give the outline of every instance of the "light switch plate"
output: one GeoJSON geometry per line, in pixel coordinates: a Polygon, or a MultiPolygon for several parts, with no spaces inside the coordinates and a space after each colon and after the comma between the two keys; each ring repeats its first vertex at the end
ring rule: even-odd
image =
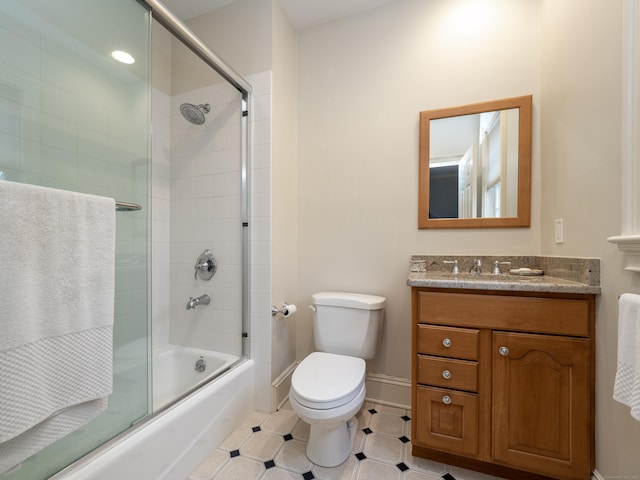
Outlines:
{"type": "Polygon", "coordinates": [[[554,221],[555,243],[558,244],[562,244],[564,241],[563,223],[563,219],[558,219],[554,221]]]}

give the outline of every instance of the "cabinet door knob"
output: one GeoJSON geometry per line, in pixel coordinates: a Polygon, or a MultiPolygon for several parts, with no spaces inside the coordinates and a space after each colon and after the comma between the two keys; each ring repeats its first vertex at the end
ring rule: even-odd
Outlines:
{"type": "Polygon", "coordinates": [[[451,404],[452,400],[451,400],[450,396],[446,395],[442,398],[443,403],[447,405],[451,404]]]}
{"type": "Polygon", "coordinates": [[[502,356],[508,356],[509,354],[509,349],[505,346],[503,346],[499,348],[499,354],[502,356]]]}
{"type": "Polygon", "coordinates": [[[442,373],[443,378],[448,379],[452,378],[451,377],[451,372],[448,370],[444,370],[442,373]]]}
{"type": "Polygon", "coordinates": [[[452,343],[451,339],[447,338],[445,338],[442,343],[444,347],[448,348],[451,347],[452,343]]]}

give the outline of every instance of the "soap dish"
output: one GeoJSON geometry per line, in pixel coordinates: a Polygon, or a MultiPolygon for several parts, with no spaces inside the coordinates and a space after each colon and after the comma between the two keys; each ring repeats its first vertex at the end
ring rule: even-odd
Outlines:
{"type": "Polygon", "coordinates": [[[544,274],[543,270],[538,269],[524,268],[519,268],[517,269],[512,269],[510,270],[510,274],[514,275],[523,276],[541,276],[544,274]]]}

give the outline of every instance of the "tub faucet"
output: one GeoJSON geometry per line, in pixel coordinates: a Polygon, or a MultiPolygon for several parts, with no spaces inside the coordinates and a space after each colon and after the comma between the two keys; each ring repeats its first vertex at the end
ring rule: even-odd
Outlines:
{"type": "Polygon", "coordinates": [[[469,272],[470,273],[482,274],[482,264],[480,259],[476,258],[475,260],[474,258],[473,264],[470,269],[469,272]]]}
{"type": "Polygon", "coordinates": [[[187,302],[186,307],[187,310],[195,309],[197,306],[202,305],[209,305],[211,300],[209,295],[205,294],[201,296],[196,298],[191,296],[187,302]]]}

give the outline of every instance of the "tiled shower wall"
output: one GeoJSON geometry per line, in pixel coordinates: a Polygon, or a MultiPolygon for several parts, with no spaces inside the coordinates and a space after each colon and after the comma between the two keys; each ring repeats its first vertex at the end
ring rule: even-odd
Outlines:
{"type": "Polygon", "coordinates": [[[241,237],[242,233],[241,218],[240,126],[241,106],[239,93],[226,84],[218,84],[171,97],[158,89],[153,90],[153,152],[152,185],[153,211],[153,318],[154,348],[168,343],[212,350],[239,355],[241,351],[241,237]],[[215,254],[218,266],[216,275],[209,281],[194,278],[194,265],[197,258],[207,248],[215,254]],[[192,125],[179,114],[179,105],[184,102],[197,104],[210,103],[211,109],[203,125],[192,125]],[[191,310],[185,309],[188,298],[206,294],[211,296],[211,304],[191,310]]]}
{"type": "Polygon", "coordinates": [[[241,327],[242,291],[241,145],[241,94],[225,82],[173,96],[171,100],[171,165],[170,240],[171,259],[170,274],[171,298],[170,343],[240,355],[242,347],[241,327]],[[207,281],[194,277],[194,265],[198,256],[206,249],[211,250],[217,261],[217,272],[211,280],[207,281]],[[196,105],[208,103],[211,108],[203,125],[194,125],[186,121],[178,111],[184,101],[196,105]],[[211,304],[187,311],[186,303],[190,297],[198,297],[207,293],[211,298],[211,304]]]}
{"type": "MultiPolygon", "coordinates": [[[[238,96],[233,89],[221,85],[179,95],[173,98],[154,87],[152,104],[153,120],[152,164],[153,236],[153,326],[154,346],[175,343],[237,353],[240,347],[239,338],[241,287],[241,255],[239,237],[240,211],[231,205],[239,205],[240,185],[239,170],[234,170],[235,162],[239,161],[240,133],[235,109],[240,107],[238,96]],[[213,109],[207,116],[207,123],[221,131],[205,139],[198,138],[202,127],[189,124],[177,113],[183,100],[195,104],[209,102],[213,109]],[[210,248],[219,260],[219,271],[210,283],[193,279],[193,264],[204,248],[210,248]],[[188,296],[198,296],[205,292],[212,296],[212,307],[186,311],[185,306],[188,296]],[[215,233],[215,244],[208,238],[215,233]]],[[[250,288],[251,356],[256,362],[256,408],[269,411],[271,407],[271,317],[269,312],[271,295],[271,222],[270,200],[271,158],[271,71],[246,77],[253,89],[251,110],[250,141],[250,288]]]]}
{"type": "Polygon", "coordinates": [[[170,96],[154,87],[152,91],[152,155],[151,160],[152,242],[152,281],[151,285],[152,303],[152,336],[154,348],[168,344],[169,340],[171,307],[170,300],[170,158],[170,96]]]}
{"type": "Polygon", "coordinates": [[[272,138],[271,134],[272,116],[272,71],[247,76],[246,80],[253,86],[252,96],[250,150],[250,182],[249,186],[250,220],[250,338],[251,356],[256,365],[254,404],[256,409],[267,411],[272,410],[272,395],[271,378],[272,348],[278,348],[272,344],[272,318],[270,313],[272,289],[272,263],[271,204],[272,138]]]}

